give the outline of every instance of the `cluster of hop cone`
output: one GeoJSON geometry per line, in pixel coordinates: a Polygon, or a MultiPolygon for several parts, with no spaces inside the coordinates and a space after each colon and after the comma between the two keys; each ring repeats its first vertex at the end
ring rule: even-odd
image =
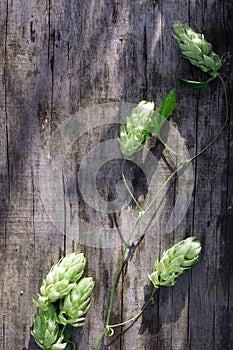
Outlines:
{"type": "MultiPolygon", "coordinates": [[[[92,277],[82,277],[86,263],[86,260],[83,253],[75,252],[68,255],[57,264],[53,266],[48,274],[43,280],[38,299],[33,301],[37,307],[37,312],[34,319],[32,334],[37,344],[44,350],[61,350],[66,348],[69,338],[71,334],[66,327],[68,325],[75,327],[83,326],[85,318],[84,317],[90,306],[90,299],[94,285],[94,281],[92,277]]],[[[148,276],[156,289],[162,286],[170,286],[174,285],[178,276],[182,274],[185,270],[190,268],[197,262],[201,248],[200,242],[194,237],[189,237],[164,251],[160,260],[156,260],[152,274],[148,276]]]]}
{"type": "Polygon", "coordinates": [[[84,325],[85,315],[90,306],[90,299],[94,285],[94,281],[92,277],[83,277],[86,261],[84,254],[79,252],[75,252],[68,255],[55,265],[51,269],[45,278],[43,279],[37,301],[33,300],[38,309],[34,319],[32,334],[37,344],[44,350],[50,349],[53,350],[61,350],[66,348],[70,335],[71,335],[67,326],[79,327],[84,325]]]}

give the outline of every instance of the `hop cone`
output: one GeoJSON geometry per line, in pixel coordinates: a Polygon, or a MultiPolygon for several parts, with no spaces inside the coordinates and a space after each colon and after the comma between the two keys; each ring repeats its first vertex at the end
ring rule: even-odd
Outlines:
{"type": "Polygon", "coordinates": [[[36,306],[46,310],[48,303],[54,302],[62,298],[70,292],[72,288],[76,287],[76,282],[80,279],[83,273],[86,264],[86,260],[83,253],[74,252],[70,254],[65,257],[57,264],[53,266],[48,274],[44,280],[43,278],[42,285],[40,291],[41,295],[39,295],[38,302],[35,302],[36,306]]]}
{"type": "Polygon", "coordinates": [[[120,138],[120,144],[121,150],[125,157],[129,159],[136,153],[140,151],[146,139],[146,131],[149,124],[153,116],[154,112],[154,103],[152,102],[142,101],[132,110],[132,114],[127,118],[127,123],[121,127],[120,138]]]}
{"type": "Polygon", "coordinates": [[[85,315],[88,310],[90,306],[90,299],[91,295],[94,285],[94,281],[92,277],[83,278],[69,294],[63,299],[65,300],[60,302],[60,313],[58,317],[59,322],[64,325],[69,324],[75,327],[82,326],[85,319],[84,315],[85,315]]]}
{"type": "Polygon", "coordinates": [[[217,71],[221,68],[222,64],[221,58],[216,54],[212,51],[212,46],[205,38],[203,34],[197,33],[193,30],[186,24],[176,23],[173,28],[174,28],[174,36],[176,39],[184,57],[188,59],[194,65],[198,67],[203,71],[209,74],[214,77],[218,75],[217,71]]]}
{"type": "Polygon", "coordinates": [[[67,343],[62,343],[63,339],[63,335],[60,335],[59,328],[57,321],[57,316],[55,306],[49,303],[47,311],[43,311],[42,309],[38,309],[35,318],[34,317],[33,329],[31,333],[35,340],[38,345],[44,350],[60,350],[65,349],[67,343]]]}
{"type": "Polygon", "coordinates": [[[176,244],[172,247],[164,252],[160,260],[155,260],[154,271],[149,277],[153,284],[155,288],[159,288],[159,286],[173,286],[177,277],[182,274],[185,270],[191,268],[198,260],[201,249],[201,245],[199,241],[194,237],[190,237],[176,244]]]}

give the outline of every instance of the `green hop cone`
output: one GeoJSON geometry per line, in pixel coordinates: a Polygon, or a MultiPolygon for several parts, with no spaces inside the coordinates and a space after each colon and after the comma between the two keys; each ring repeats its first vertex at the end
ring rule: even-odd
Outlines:
{"type": "Polygon", "coordinates": [[[132,111],[131,115],[127,117],[126,125],[122,125],[120,135],[120,140],[119,138],[121,150],[126,159],[131,159],[133,155],[141,150],[145,141],[147,137],[147,133],[146,131],[149,124],[153,116],[154,112],[154,102],[141,101],[132,111]]]}
{"type": "Polygon", "coordinates": [[[46,310],[48,306],[48,303],[55,302],[59,299],[61,299],[66,295],[76,286],[76,282],[80,279],[83,274],[86,263],[86,260],[83,253],[75,252],[70,254],[65,257],[57,264],[53,266],[48,274],[44,280],[43,278],[42,285],[40,291],[41,295],[39,295],[38,302],[34,301],[36,306],[46,310]]]}
{"type": "Polygon", "coordinates": [[[92,277],[88,277],[80,280],[76,286],[60,303],[60,313],[58,316],[59,323],[64,325],[69,324],[74,327],[78,327],[84,325],[83,321],[86,320],[84,316],[88,310],[90,306],[90,299],[94,285],[94,281],[92,277]]]}
{"type": "Polygon", "coordinates": [[[36,343],[44,350],[61,350],[66,348],[67,343],[63,343],[63,337],[61,334],[57,321],[57,315],[55,307],[53,304],[49,304],[47,310],[43,311],[42,309],[38,309],[34,319],[33,328],[31,333],[34,338],[36,343]]]}
{"type": "Polygon", "coordinates": [[[198,67],[203,71],[209,74],[214,77],[218,76],[218,71],[222,65],[222,61],[220,57],[212,51],[212,46],[205,38],[203,34],[197,33],[186,24],[177,23],[173,25],[174,32],[174,36],[178,43],[180,49],[184,57],[188,59],[192,64],[198,67]]]}
{"type": "Polygon", "coordinates": [[[127,118],[127,128],[132,129],[139,130],[141,131],[146,129],[148,124],[152,117],[154,112],[154,103],[143,100],[132,110],[132,114],[128,117],[127,118]]]}
{"type": "Polygon", "coordinates": [[[176,278],[180,275],[187,269],[191,268],[198,260],[201,249],[201,245],[199,241],[194,237],[190,237],[176,244],[172,247],[164,252],[160,260],[156,260],[154,266],[153,273],[149,277],[153,284],[155,288],[159,288],[161,286],[172,286],[176,283],[176,278]]]}
{"type": "Polygon", "coordinates": [[[164,99],[160,108],[156,113],[154,110],[154,102],[141,101],[132,111],[131,115],[127,117],[127,121],[126,125],[122,125],[120,135],[120,144],[121,150],[125,158],[131,159],[134,154],[138,152],[142,149],[144,144],[147,139],[152,137],[153,134],[159,135],[162,127],[165,122],[172,113],[176,105],[176,100],[173,89],[168,94],[164,99]]]}

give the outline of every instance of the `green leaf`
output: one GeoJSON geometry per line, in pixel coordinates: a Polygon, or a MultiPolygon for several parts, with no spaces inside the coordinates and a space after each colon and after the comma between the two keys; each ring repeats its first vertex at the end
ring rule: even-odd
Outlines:
{"type": "Polygon", "coordinates": [[[148,126],[151,133],[152,134],[160,135],[160,131],[163,125],[166,120],[166,118],[165,118],[157,112],[155,115],[155,116],[148,126]]]}
{"type": "Polygon", "coordinates": [[[152,136],[152,134],[146,130],[143,130],[142,132],[145,138],[146,139],[150,139],[152,136]]]}
{"type": "Polygon", "coordinates": [[[171,115],[173,111],[176,106],[176,99],[174,94],[174,90],[172,89],[163,101],[162,105],[159,111],[155,113],[154,117],[151,121],[148,126],[148,130],[147,130],[149,133],[159,135],[161,129],[167,118],[171,115]]]}
{"type": "Polygon", "coordinates": [[[176,100],[174,93],[174,89],[173,88],[165,98],[163,101],[162,105],[159,111],[159,113],[163,118],[167,119],[172,113],[176,106],[177,105],[176,100]]]}
{"type": "Polygon", "coordinates": [[[194,81],[181,78],[179,78],[181,82],[193,89],[196,90],[202,91],[203,90],[206,88],[207,88],[208,84],[215,78],[211,78],[203,82],[194,81]]]}

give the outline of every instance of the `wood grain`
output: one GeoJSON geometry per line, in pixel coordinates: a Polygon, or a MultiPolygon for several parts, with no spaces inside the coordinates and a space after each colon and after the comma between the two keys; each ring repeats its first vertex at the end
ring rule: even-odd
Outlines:
{"type": "MultiPolygon", "coordinates": [[[[224,121],[225,107],[222,87],[217,81],[212,83],[206,92],[199,93],[179,84],[178,76],[204,80],[203,75],[183,60],[171,33],[173,24],[177,20],[188,23],[198,31],[203,31],[217,53],[223,56],[222,74],[227,83],[230,112],[232,107],[232,69],[233,31],[232,27],[233,5],[231,1],[211,0],[154,0],[110,0],[86,1],[44,0],[18,1],[2,0],[0,4],[0,26],[1,30],[0,57],[0,167],[1,171],[0,194],[0,267],[1,275],[0,350],[33,350],[38,348],[30,335],[30,328],[36,310],[31,300],[38,293],[42,278],[61,256],[74,250],[84,250],[88,263],[86,274],[94,276],[96,283],[91,308],[87,315],[85,328],[73,332],[79,350],[93,349],[104,325],[111,287],[124,244],[103,249],[89,244],[83,244],[87,228],[91,226],[94,237],[100,237],[104,229],[114,228],[121,233],[121,225],[130,226],[135,218],[137,210],[132,204],[124,205],[119,213],[108,213],[97,211],[84,202],[78,187],[77,173],[87,153],[102,142],[117,137],[119,133],[119,120],[94,128],[94,113],[83,116],[77,129],[87,120],[88,129],[72,146],[66,156],[62,171],[64,212],[79,221],[77,228],[78,238],[69,234],[65,223],[62,233],[51,220],[41,196],[40,163],[53,132],[69,117],[83,109],[87,111],[99,104],[123,102],[136,103],[143,99],[160,103],[171,88],[175,88],[178,105],[171,122],[183,139],[191,155],[207,144],[214,136],[224,121]]],[[[198,237],[204,245],[199,264],[181,277],[174,288],[163,288],[156,294],[155,301],[134,325],[117,329],[113,338],[106,338],[102,349],[121,350],[129,349],[142,350],[230,350],[233,346],[233,296],[232,221],[233,213],[232,192],[233,184],[232,129],[230,121],[228,127],[214,146],[193,163],[194,189],[191,202],[183,219],[172,233],[165,233],[166,224],[183,183],[174,180],[166,194],[163,210],[157,223],[145,233],[142,226],[130,245],[126,262],[118,283],[111,320],[112,323],[124,321],[138,311],[152,290],[147,276],[151,271],[155,258],[174,243],[190,235],[198,237]]],[[[103,166],[98,173],[97,182],[99,191],[105,200],[115,199],[116,193],[115,185],[120,180],[121,160],[115,159],[103,166]]],[[[135,192],[143,205],[148,194],[148,185],[142,171],[132,163],[126,165],[126,176],[133,184],[135,192]]],[[[150,166],[158,176],[158,181],[152,181],[152,189],[156,189],[162,176],[170,173],[163,147],[157,143],[154,153],[159,162],[150,166]]]]}

